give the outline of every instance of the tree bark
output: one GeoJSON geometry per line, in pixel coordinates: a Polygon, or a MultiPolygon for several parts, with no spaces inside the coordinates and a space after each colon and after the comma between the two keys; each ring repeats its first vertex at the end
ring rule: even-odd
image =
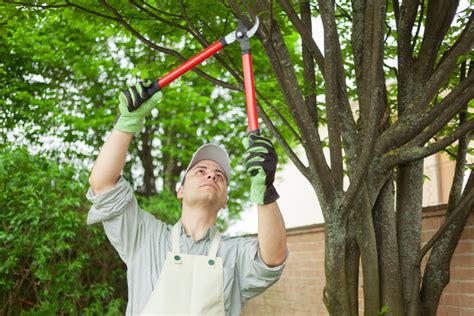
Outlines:
{"type": "Polygon", "coordinates": [[[362,183],[360,192],[357,197],[355,202],[356,208],[355,214],[356,230],[356,236],[361,256],[364,296],[364,315],[368,316],[377,314],[380,311],[379,268],[376,239],[372,214],[372,208],[366,183],[362,183]]]}
{"type": "Polygon", "coordinates": [[[346,241],[346,273],[347,285],[350,309],[350,313],[348,315],[358,316],[359,312],[359,303],[358,299],[359,289],[359,273],[360,251],[357,243],[355,221],[353,217],[350,217],[348,225],[346,241]]]}
{"type": "Polygon", "coordinates": [[[407,313],[409,307],[413,304],[418,305],[418,298],[412,298],[413,281],[413,275],[421,273],[416,268],[415,264],[417,255],[420,249],[421,242],[422,206],[423,184],[423,160],[411,163],[407,165],[399,166],[397,175],[396,216],[397,234],[399,251],[398,252],[400,260],[400,268],[402,284],[405,313],[407,313]]]}
{"type": "MultiPolygon", "coordinates": [[[[435,244],[428,260],[423,279],[420,298],[421,298],[422,315],[436,315],[437,310],[440,298],[445,287],[449,282],[450,263],[456,246],[470,213],[472,206],[472,201],[463,212],[459,215],[455,222],[448,227],[446,232],[435,244]]],[[[447,210],[446,219],[450,216],[454,216],[453,213],[458,206],[462,196],[462,188],[466,163],[467,151],[469,143],[469,134],[460,138],[456,160],[455,172],[449,198],[447,210]]],[[[473,188],[472,177],[464,189],[464,195],[473,188]]],[[[460,113],[459,125],[464,124],[467,108],[466,107],[464,112],[460,113]]]]}
{"type": "Polygon", "coordinates": [[[347,225],[347,217],[342,215],[340,206],[331,211],[331,215],[326,223],[325,230],[325,270],[326,284],[323,291],[323,301],[330,315],[350,315],[351,307],[348,294],[346,268],[346,258],[345,253],[346,249],[347,225]]]}
{"type": "Polygon", "coordinates": [[[462,232],[472,211],[473,204],[474,178],[471,173],[470,181],[466,187],[466,195],[470,201],[466,203],[454,222],[449,226],[433,248],[430,256],[423,276],[423,280],[420,297],[421,297],[421,315],[435,316],[437,311],[440,298],[445,287],[449,283],[450,277],[450,263],[462,232]]]}
{"type": "Polygon", "coordinates": [[[376,234],[377,244],[377,251],[379,263],[381,307],[387,306],[389,310],[387,315],[400,316],[405,315],[403,304],[403,298],[400,275],[400,265],[398,251],[399,248],[397,240],[396,217],[394,201],[395,196],[393,179],[391,178],[385,184],[381,190],[374,207],[374,226],[376,234]]]}

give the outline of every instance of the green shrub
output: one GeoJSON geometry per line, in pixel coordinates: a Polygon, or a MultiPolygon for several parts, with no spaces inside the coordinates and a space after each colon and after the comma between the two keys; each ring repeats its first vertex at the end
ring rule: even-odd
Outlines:
{"type": "Polygon", "coordinates": [[[85,198],[87,179],[85,174],[68,165],[62,165],[38,155],[31,155],[25,148],[12,151],[3,150],[0,155],[0,315],[46,315],[61,314],[82,315],[123,314],[126,298],[125,267],[107,240],[100,224],[90,227],[86,226],[86,217],[90,204],[85,198]]]}

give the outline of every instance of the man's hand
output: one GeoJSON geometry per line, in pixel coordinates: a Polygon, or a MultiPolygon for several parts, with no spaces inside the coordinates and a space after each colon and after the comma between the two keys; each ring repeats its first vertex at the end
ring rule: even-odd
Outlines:
{"type": "Polygon", "coordinates": [[[144,123],[145,116],[149,114],[162,97],[162,94],[159,90],[156,82],[148,81],[135,84],[137,85],[131,87],[120,95],[119,100],[119,104],[120,116],[115,125],[114,129],[124,132],[131,133],[136,133],[142,130],[144,123]]]}
{"type": "Polygon", "coordinates": [[[268,204],[277,200],[279,196],[273,185],[278,159],[276,152],[270,140],[251,132],[244,140],[244,145],[247,149],[245,163],[246,170],[249,176],[251,176],[251,190],[250,197],[251,201],[257,204],[268,204]]]}

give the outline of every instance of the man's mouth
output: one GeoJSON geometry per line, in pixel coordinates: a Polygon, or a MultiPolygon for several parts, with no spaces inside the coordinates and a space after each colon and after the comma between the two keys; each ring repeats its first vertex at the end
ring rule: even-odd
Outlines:
{"type": "Polygon", "coordinates": [[[207,183],[200,186],[203,187],[207,186],[211,187],[217,191],[217,189],[214,185],[207,183]]]}

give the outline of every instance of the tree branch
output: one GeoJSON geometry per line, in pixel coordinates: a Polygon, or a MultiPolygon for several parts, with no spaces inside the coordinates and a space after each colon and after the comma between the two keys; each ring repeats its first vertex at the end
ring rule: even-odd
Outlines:
{"type": "Polygon", "coordinates": [[[288,0],[279,0],[280,5],[285,12],[297,31],[300,35],[302,39],[303,44],[308,50],[311,54],[318,65],[324,77],[325,75],[325,66],[324,57],[321,52],[319,48],[315,42],[310,30],[305,24],[301,21],[296,12],[288,0]]]}
{"type": "Polygon", "coordinates": [[[379,129],[378,125],[382,111],[385,109],[384,87],[383,64],[383,50],[385,11],[385,2],[381,3],[368,3],[365,9],[366,15],[364,23],[364,37],[368,47],[363,49],[368,52],[364,53],[363,58],[364,77],[363,81],[363,98],[359,100],[362,108],[364,101],[368,107],[368,112],[366,126],[363,127],[363,139],[359,158],[353,174],[350,178],[351,182],[347,190],[344,198],[343,209],[348,209],[352,203],[367,172],[369,165],[373,158],[373,154],[379,129]]]}
{"type": "MultiPolygon", "coordinates": [[[[423,39],[416,65],[416,72],[420,73],[419,78],[426,78],[431,75],[438,55],[439,49],[456,13],[459,2],[457,1],[428,1],[428,5],[423,39]]],[[[421,7],[422,11],[424,7],[424,2],[421,7]]]]}
{"type": "Polygon", "coordinates": [[[335,20],[334,6],[328,2],[323,0],[318,2],[324,29],[325,55],[325,96],[327,119],[327,124],[329,141],[330,157],[331,172],[334,179],[337,190],[342,191],[343,187],[343,173],[342,152],[341,131],[338,110],[339,105],[338,94],[338,78],[337,71],[342,63],[342,59],[338,53],[338,35],[335,20]]]}
{"type": "Polygon", "coordinates": [[[416,47],[416,43],[418,38],[422,23],[424,15],[424,4],[425,6],[424,0],[421,0],[420,11],[419,17],[417,25],[417,28],[413,37],[413,42],[411,46],[411,50],[413,53],[416,47]]]}
{"type": "MultiPolygon", "coordinates": [[[[342,124],[342,134],[346,152],[350,158],[354,158],[356,155],[358,145],[357,128],[351,110],[349,100],[347,94],[347,88],[345,80],[344,69],[342,62],[337,65],[338,69],[336,72],[338,88],[337,95],[338,100],[336,104],[339,108],[339,119],[345,124],[342,124]]],[[[302,39],[303,44],[311,54],[316,62],[324,78],[326,78],[327,74],[324,57],[316,44],[308,27],[299,19],[297,14],[291,4],[286,0],[279,0],[281,6],[300,35],[302,39]]],[[[341,55],[339,42],[337,38],[337,42],[336,46],[337,58],[341,61],[341,55]]]]}
{"type": "MultiPolygon", "coordinates": [[[[65,7],[69,6],[92,15],[94,15],[117,22],[122,25],[128,30],[137,38],[141,41],[146,45],[155,50],[175,57],[182,61],[186,61],[186,59],[180,54],[177,51],[168,49],[155,44],[143,36],[126,22],[120,14],[111,6],[103,0],[101,2],[107,9],[116,15],[116,17],[106,15],[99,12],[94,11],[87,8],[79,5],[68,0],[66,0],[67,5],[54,5],[46,6],[34,5],[18,2],[9,2],[9,3],[41,8],[50,8],[65,7]]],[[[203,78],[219,86],[232,90],[239,90],[238,88],[231,84],[220,80],[206,74],[200,70],[194,67],[193,71],[203,78]]],[[[170,21],[165,21],[169,24],[170,21]]]]}
{"type": "Polygon", "coordinates": [[[452,47],[445,56],[444,60],[440,61],[437,68],[421,91],[421,94],[411,106],[410,113],[415,113],[427,107],[439,89],[446,81],[455,69],[459,57],[465,54],[474,47],[474,24],[472,23],[474,19],[474,11],[470,17],[469,21],[460,36],[452,47]]]}
{"type": "Polygon", "coordinates": [[[141,2],[146,6],[160,14],[166,15],[180,19],[184,18],[183,17],[179,15],[174,14],[161,10],[156,7],[153,6],[146,2],[147,1],[142,0],[141,2]]]}
{"type": "Polygon", "coordinates": [[[308,174],[312,171],[304,165],[295,153],[291,148],[284,138],[273,123],[268,117],[263,108],[260,104],[259,108],[263,115],[261,116],[265,124],[273,135],[275,136],[291,160],[297,168],[302,174],[304,176],[309,180],[308,174]]]}
{"type": "Polygon", "coordinates": [[[474,175],[471,169],[469,178],[464,191],[463,195],[461,199],[452,213],[448,216],[446,220],[443,224],[433,236],[423,247],[420,251],[415,262],[419,266],[423,258],[426,254],[433,246],[443,235],[447,228],[460,216],[465,212],[469,212],[471,211],[474,199],[474,175]]]}
{"type": "MultiPolygon", "coordinates": [[[[181,8],[184,19],[186,20],[190,28],[181,27],[190,33],[198,40],[203,47],[207,47],[209,45],[202,35],[197,29],[189,18],[183,3],[180,1],[181,8]]],[[[301,137],[297,133],[290,124],[283,116],[263,95],[256,89],[257,94],[264,102],[280,119],[283,123],[292,133],[299,142],[302,143],[301,137]]],[[[280,142],[284,148],[290,148],[282,139],[278,131],[271,122],[267,116],[266,112],[263,109],[259,103],[259,109],[263,115],[262,114],[262,118],[268,127],[271,123],[276,136],[276,137],[280,138],[280,142]]],[[[229,65],[221,58],[217,55],[213,56],[227,69],[240,84],[243,84],[242,76],[229,65]]],[[[290,157],[297,157],[291,151],[291,149],[286,151],[290,157]]],[[[170,23],[170,21],[163,19],[159,21],[161,21],[170,25],[174,26],[174,23],[170,23]]],[[[297,166],[299,161],[293,158],[292,160],[297,166]]],[[[205,25],[209,30],[213,30],[206,24],[205,25]]],[[[141,7],[140,7],[148,12],[150,11],[146,9],[141,7]]],[[[300,171],[305,169],[299,167],[300,171]]],[[[130,0],[135,3],[137,1],[130,0]]],[[[152,12],[151,14],[154,16],[152,12]]],[[[300,162],[300,166],[302,165],[300,162]]]]}
{"type": "Polygon", "coordinates": [[[69,5],[65,4],[56,4],[42,5],[27,3],[20,1],[15,1],[5,0],[4,3],[11,4],[16,4],[21,5],[27,7],[34,7],[40,9],[44,9],[57,8],[66,7],[69,5]]]}
{"type": "Polygon", "coordinates": [[[449,135],[438,141],[425,147],[416,146],[405,146],[407,147],[390,153],[384,158],[383,165],[386,168],[391,168],[396,165],[403,164],[413,161],[425,158],[434,154],[442,150],[460,138],[466,135],[467,139],[472,138],[472,132],[474,128],[474,120],[469,120],[471,121],[466,122],[449,135]]]}
{"type": "Polygon", "coordinates": [[[265,104],[271,109],[273,113],[275,113],[278,117],[283,123],[290,131],[300,144],[304,143],[303,142],[301,138],[301,137],[291,125],[288,121],[274,105],[269,102],[267,98],[263,96],[264,95],[257,90],[256,91],[256,92],[259,98],[262,99],[265,104]]]}
{"type": "MultiPolygon", "coordinates": [[[[152,12],[146,8],[140,5],[137,1],[133,0],[129,0],[135,7],[142,11],[146,13],[155,19],[159,21],[183,30],[187,32],[191,33],[190,29],[178,23],[176,23],[170,20],[167,20],[152,12]]],[[[146,3],[143,1],[144,4],[148,4],[146,3]]]]}
{"type": "Polygon", "coordinates": [[[398,43],[397,47],[399,71],[400,77],[398,82],[405,82],[413,62],[412,52],[411,46],[412,30],[415,22],[419,4],[419,0],[413,1],[403,1],[399,10],[398,1],[394,7],[395,12],[398,12],[397,25],[398,43]]]}
{"type": "MultiPolygon", "coordinates": [[[[312,121],[314,126],[318,127],[317,99],[316,88],[316,83],[315,64],[310,52],[303,44],[302,51],[302,57],[303,73],[304,83],[303,92],[305,100],[306,105],[311,116],[312,121]]],[[[304,25],[307,30],[312,34],[311,31],[312,26],[311,19],[311,12],[310,5],[308,0],[300,0],[301,21],[304,25]]]]}
{"type": "Polygon", "coordinates": [[[457,86],[439,103],[430,108],[418,113],[411,113],[401,118],[381,135],[377,141],[376,152],[384,152],[400,146],[406,143],[415,137],[429,125],[435,126],[440,128],[438,121],[444,112],[444,123],[447,118],[453,117],[463,106],[467,102],[474,97],[474,71],[470,75],[457,86]]]}
{"type": "MultiPolygon", "coordinates": [[[[435,121],[428,126],[425,130],[415,137],[413,139],[410,143],[414,143],[415,145],[422,146],[427,142],[443,128],[459,111],[459,106],[450,110],[444,111],[435,121]]],[[[463,104],[462,99],[457,102],[460,102],[461,108],[465,106],[468,102],[467,98],[462,98],[467,101],[463,104]]],[[[470,95],[474,97],[474,88],[473,91],[470,95]]]]}
{"type": "MultiPolygon", "coordinates": [[[[231,65],[224,61],[224,60],[218,53],[213,56],[242,86],[243,84],[243,76],[237,71],[234,63],[232,63],[232,59],[224,50],[224,53],[231,62],[231,65]]],[[[197,29],[189,18],[185,9],[184,5],[181,0],[180,1],[181,7],[186,20],[193,31],[189,33],[191,33],[205,49],[209,44],[205,39],[203,35],[197,29]]],[[[203,21],[202,22],[209,30],[213,30],[203,21]]]]}
{"type": "MultiPolygon", "coordinates": [[[[158,51],[177,57],[181,61],[186,61],[186,59],[180,54],[177,51],[164,48],[155,44],[146,38],[137,31],[128,23],[127,23],[114,7],[113,7],[104,0],[101,0],[101,3],[111,12],[116,16],[116,21],[125,27],[131,33],[145,44],[151,48],[158,51]]],[[[192,70],[205,79],[219,86],[232,90],[240,90],[231,84],[220,80],[209,75],[196,68],[192,70]]]]}
{"type": "MultiPolygon", "coordinates": [[[[467,156],[468,148],[471,136],[468,134],[464,135],[459,138],[457,153],[455,156],[456,161],[455,170],[453,178],[453,182],[451,188],[449,196],[448,204],[447,213],[450,214],[458,203],[462,193],[462,188],[464,180],[465,167],[467,162],[467,156]]],[[[468,109],[467,103],[464,108],[459,114],[459,127],[463,126],[466,122],[467,113],[468,109]]],[[[460,73],[461,80],[465,80],[465,74],[466,64],[465,62],[460,73]]]]}
{"type": "MultiPolygon", "coordinates": [[[[282,93],[289,108],[292,116],[301,132],[302,144],[306,151],[310,167],[314,169],[317,176],[317,188],[318,195],[324,204],[332,199],[334,183],[328,166],[323,153],[321,140],[317,129],[311,123],[310,116],[308,112],[301,93],[292,60],[284,41],[278,24],[273,21],[269,21],[269,14],[261,16],[261,25],[257,32],[257,36],[262,43],[273,68],[282,93]],[[272,33],[268,33],[268,25],[272,25],[272,33]]],[[[234,0],[229,0],[229,4],[242,20],[248,20],[234,0]]],[[[265,12],[268,10],[266,2],[262,1],[254,2],[256,12],[265,12]]]]}

